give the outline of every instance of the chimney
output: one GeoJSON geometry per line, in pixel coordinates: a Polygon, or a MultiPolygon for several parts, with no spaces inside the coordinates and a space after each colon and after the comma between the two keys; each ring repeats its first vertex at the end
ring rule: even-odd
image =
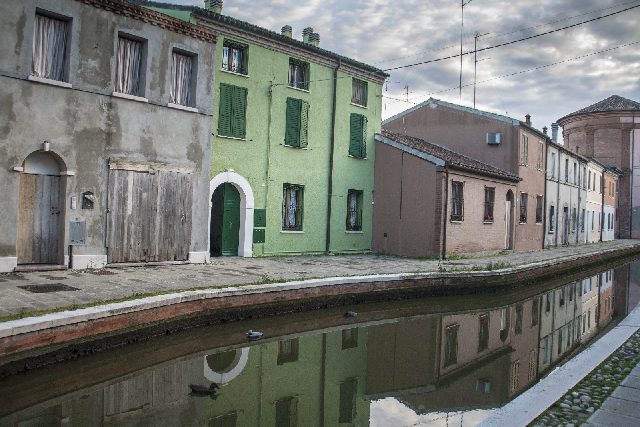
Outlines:
{"type": "Polygon", "coordinates": [[[317,47],[319,46],[320,38],[319,34],[317,33],[313,33],[309,35],[309,43],[314,46],[317,47]]]}
{"type": "Polygon", "coordinates": [[[303,30],[303,42],[306,43],[310,43],[310,35],[313,34],[314,31],[312,27],[308,27],[304,29],[303,30]]]}
{"type": "Polygon", "coordinates": [[[212,12],[217,14],[221,14],[223,5],[223,0],[204,0],[205,5],[205,9],[212,12]]]}
{"type": "Polygon", "coordinates": [[[288,25],[286,25],[281,28],[281,34],[286,37],[291,38],[292,38],[292,27],[288,25]]]}
{"type": "Polygon", "coordinates": [[[551,124],[552,134],[552,140],[555,142],[559,142],[557,141],[558,135],[558,131],[559,127],[558,123],[553,123],[551,124]]]}
{"type": "Polygon", "coordinates": [[[526,114],[525,117],[525,121],[526,125],[531,126],[531,118],[530,114],[526,114]]]}
{"type": "Polygon", "coordinates": [[[547,135],[548,129],[545,125],[542,130],[543,130],[543,134],[546,135],[547,135]]]}

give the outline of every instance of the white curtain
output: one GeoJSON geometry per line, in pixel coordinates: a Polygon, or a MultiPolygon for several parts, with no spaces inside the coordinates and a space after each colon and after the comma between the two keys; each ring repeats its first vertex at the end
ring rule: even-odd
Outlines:
{"type": "Polygon", "coordinates": [[[355,229],[358,224],[357,223],[358,204],[357,203],[357,194],[353,193],[349,193],[348,197],[349,197],[348,203],[349,205],[349,221],[350,229],[355,229]]]}
{"type": "Polygon", "coordinates": [[[170,102],[173,103],[188,106],[190,103],[190,92],[192,68],[192,57],[173,52],[173,67],[172,82],[170,94],[170,102]]]}
{"type": "Polygon", "coordinates": [[[295,227],[296,225],[296,191],[292,188],[289,193],[290,197],[288,215],[288,220],[287,227],[295,227]]]}
{"type": "Polygon", "coordinates": [[[57,19],[41,15],[36,15],[34,30],[33,57],[33,67],[32,71],[33,75],[44,78],[61,81],[64,80],[65,52],[66,48],[67,28],[67,22],[57,19]]]}
{"type": "Polygon", "coordinates": [[[119,38],[117,57],[117,64],[115,88],[116,92],[139,96],[140,75],[142,55],[142,43],[138,41],[123,38],[119,38]]]}

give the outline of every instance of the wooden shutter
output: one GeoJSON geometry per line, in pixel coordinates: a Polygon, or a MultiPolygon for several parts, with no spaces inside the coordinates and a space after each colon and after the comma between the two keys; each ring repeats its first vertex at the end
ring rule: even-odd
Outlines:
{"type": "Polygon", "coordinates": [[[218,134],[226,136],[231,136],[231,114],[232,98],[233,86],[222,84],[220,86],[219,113],[218,128],[218,134]]]}
{"type": "Polygon", "coordinates": [[[232,96],[231,109],[232,113],[231,122],[231,136],[238,138],[245,138],[246,134],[246,107],[247,89],[245,88],[232,86],[232,96]]]}
{"type": "Polygon", "coordinates": [[[361,159],[366,157],[366,152],[367,130],[367,124],[368,124],[366,116],[362,115],[361,116],[361,122],[362,122],[361,126],[362,130],[361,134],[360,155],[361,159]]]}
{"type": "Polygon", "coordinates": [[[300,147],[301,120],[301,107],[302,101],[294,98],[287,98],[286,115],[285,145],[295,147],[300,147]]]}
{"type": "Polygon", "coordinates": [[[299,146],[302,148],[306,148],[308,145],[308,123],[309,103],[301,100],[300,111],[300,142],[299,146]]]}
{"type": "Polygon", "coordinates": [[[362,158],[366,157],[366,142],[367,124],[367,120],[365,116],[358,114],[352,113],[350,117],[350,135],[349,154],[352,156],[362,158]]]}

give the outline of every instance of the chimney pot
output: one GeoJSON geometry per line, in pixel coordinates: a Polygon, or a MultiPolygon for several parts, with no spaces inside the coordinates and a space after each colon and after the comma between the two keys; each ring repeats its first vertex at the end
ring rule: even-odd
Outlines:
{"type": "Polygon", "coordinates": [[[292,36],[292,27],[288,25],[286,25],[281,28],[281,34],[284,36],[291,38],[292,36]]]}
{"type": "Polygon", "coordinates": [[[205,9],[214,13],[221,14],[223,5],[223,0],[205,0],[205,9]]]}
{"type": "Polygon", "coordinates": [[[546,135],[547,135],[548,129],[545,125],[543,128],[543,134],[546,135]]]}
{"type": "Polygon", "coordinates": [[[557,124],[559,123],[553,123],[551,124],[552,134],[552,140],[556,142],[557,142],[559,125],[557,124]]]}
{"type": "Polygon", "coordinates": [[[309,36],[309,43],[314,46],[317,47],[319,46],[320,39],[320,35],[317,33],[311,33],[309,36]]]}
{"type": "Polygon", "coordinates": [[[526,114],[525,119],[525,123],[529,126],[531,126],[531,118],[530,114],[526,114]]]}
{"type": "Polygon", "coordinates": [[[307,27],[305,28],[304,28],[302,33],[303,35],[303,42],[306,43],[310,43],[310,35],[313,34],[314,31],[312,27],[307,27]]]}

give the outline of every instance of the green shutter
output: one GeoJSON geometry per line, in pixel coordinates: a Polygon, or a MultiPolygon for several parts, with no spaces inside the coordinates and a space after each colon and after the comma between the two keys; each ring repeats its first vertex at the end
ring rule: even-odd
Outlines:
{"type": "Polygon", "coordinates": [[[300,119],[301,106],[302,100],[291,98],[287,98],[286,113],[285,145],[295,147],[300,147],[300,119]]]}
{"type": "Polygon", "coordinates": [[[362,115],[361,118],[361,126],[362,130],[361,137],[361,144],[360,149],[361,147],[360,156],[362,158],[366,158],[366,153],[367,131],[367,124],[368,124],[366,116],[362,115]]]}
{"type": "Polygon", "coordinates": [[[246,134],[246,107],[247,89],[242,87],[237,87],[233,86],[232,105],[231,136],[238,138],[245,138],[246,134]]]}
{"type": "Polygon", "coordinates": [[[300,147],[305,149],[308,145],[308,121],[309,103],[301,100],[300,121],[300,147]]]}
{"type": "Polygon", "coordinates": [[[231,107],[233,87],[225,84],[221,84],[220,87],[219,112],[218,130],[218,134],[226,136],[231,136],[231,107]]]}
{"type": "Polygon", "coordinates": [[[352,113],[350,117],[350,132],[349,155],[360,158],[366,157],[366,143],[367,121],[365,116],[358,114],[352,113]]]}

